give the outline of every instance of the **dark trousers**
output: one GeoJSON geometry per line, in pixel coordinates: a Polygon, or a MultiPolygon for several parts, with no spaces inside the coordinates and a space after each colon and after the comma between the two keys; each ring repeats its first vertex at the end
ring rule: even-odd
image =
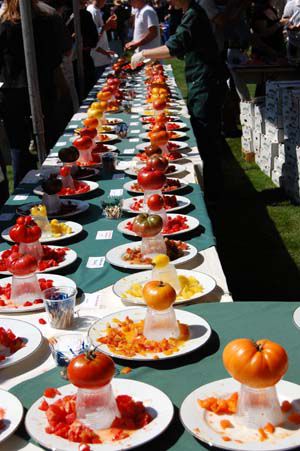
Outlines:
{"type": "Polygon", "coordinates": [[[222,123],[222,107],[226,90],[226,84],[218,81],[214,83],[212,82],[205,86],[194,84],[189,88],[188,107],[191,118],[191,123],[196,140],[198,148],[203,164],[204,192],[206,200],[215,201],[219,198],[222,189],[223,181],[222,165],[221,161],[222,139],[221,131],[222,123]]]}

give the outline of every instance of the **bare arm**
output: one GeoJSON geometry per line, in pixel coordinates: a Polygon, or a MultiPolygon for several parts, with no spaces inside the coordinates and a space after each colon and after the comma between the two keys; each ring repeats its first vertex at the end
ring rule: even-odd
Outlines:
{"type": "Polygon", "coordinates": [[[157,59],[168,59],[173,57],[170,54],[168,47],[165,45],[153,49],[149,49],[143,50],[143,54],[144,58],[157,59]]]}
{"type": "Polygon", "coordinates": [[[147,44],[147,43],[152,41],[158,34],[158,27],[156,26],[151,26],[147,31],[142,37],[139,41],[132,41],[126,44],[125,47],[127,49],[134,49],[143,45],[147,44]]]}

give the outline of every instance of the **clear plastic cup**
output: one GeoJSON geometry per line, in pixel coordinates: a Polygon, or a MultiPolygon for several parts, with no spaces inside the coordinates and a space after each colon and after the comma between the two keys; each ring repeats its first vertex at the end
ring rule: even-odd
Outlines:
{"type": "Polygon", "coordinates": [[[72,287],[53,287],[46,289],[43,293],[43,297],[45,308],[48,314],[51,327],[58,329],[67,329],[71,327],[73,323],[74,315],[75,300],[76,296],[76,290],[72,287]]]}
{"type": "Polygon", "coordinates": [[[162,311],[158,311],[148,307],[146,315],[144,322],[144,328],[143,333],[146,338],[150,340],[158,341],[162,341],[164,339],[174,338],[178,338],[180,333],[179,327],[173,307],[167,309],[162,311]]]}

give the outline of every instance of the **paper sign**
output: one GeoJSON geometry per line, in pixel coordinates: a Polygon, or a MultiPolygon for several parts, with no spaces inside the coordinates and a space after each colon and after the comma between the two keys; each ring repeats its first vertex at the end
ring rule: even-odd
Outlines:
{"type": "Polygon", "coordinates": [[[91,269],[96,268],[102,268],[104,265],[105,261],[105,257],[103,256],[99,257],[89,257],[88,260],[86,267],[91,269]]]}
{"type": "Polygon", "coordinates": [[[132,115],[131,118],[133,119],[137,119],[140,117],[137,115],[132,115]]]}
{"type": "Polygon", "coordinates": [[[73,129],[75,129],[79,126],[76,124],[77,125],[71,124],[66,128],[73,129]]]}
{"type": "Polygon", "coordinates": [[[131,133],[135,134],[139,134],[140,132],[140,130],[138,129],[134,129],[136,130],[131,130],[131,133]]]}
{"type": "Polygon", "coordinates": [[[0,216],[0,221],[8,221],[12,220],[15,215],[14,213],[2,213],[0,216]]]}
{"type": "Polygon", "coordinates": [[[129,142],[139,142],[139,138],[131,138],[130,137],[129,142]]]}
{"type": "Polygon", "coordinates": [[[128,125],[133,126],[137,126],[140,124],[137,122],[130,122],[130,124],[128,125]]]}
{"type": "Polygon", "coordinates": [[[112,197],[118,197],[123,195],[123,189],[112,189],[111,191],[110,189],[110,194],[108,194],[112,197]]]}
{"type": "Polygon", "coordinates": [[[113,230],[110,230],[106,231],[98,231],[96,235],[96,240],[105,240],[112,239],[113,234],[113,230]]]}
{"type": "Polygon", "coordinates": [[[19,201],[26,200],[28,198],[29,194],[24,194],[26,195],[15,195],[13,198],[14,201],[19,201]]]}
{"type": "Polygon", "coordinates": [[[112,179],[124,179],[125,177],[125,175],[121,173],[122,174],[113,174],[112,179]]]}
{"type": "Polygon", "coordinates": [[[133,148],[127,148],[129,149],[124,149],[123,154],[133,154],[135,153],[135,149],[133,148]]]}
{"type": "Polygon", "coordinates": [[[77,113],[72,117],[72,121],[78,121],[86,118],[86,114],[84,113],[77,113]]]}
{"type": "Polygon", "coordinates": [[[58,152],[51,152],[51,157],[57,157],[58,156],[58,152]]]}
{"type": "Polygon", "coordinates": [[[77,307],[80,307],[80,309],[85,308],[104,308],[102,301],[103,301],[103,298],[101,294],[96,292],[97,293],[84,293],[84,301],[77,307]]]}
{"type": "Polygon", "coordinates": [[[67,145],[67,142],[58,142],[57,141],[56,146],[62,146],[67,145]]]}

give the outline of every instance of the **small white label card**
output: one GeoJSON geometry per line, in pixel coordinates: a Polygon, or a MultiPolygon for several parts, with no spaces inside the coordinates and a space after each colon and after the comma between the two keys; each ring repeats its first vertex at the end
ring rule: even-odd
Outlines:
{"type": "Polygon", "coordinates": [[[98,268],[102,268],[104,265],[105,261],[105,257],[103,256],[99,257],[89,257],[87,263],[86,267],[91,269],[98,268]]]}
{"type": "Polygon", "coordinates": [[[8,221],[12,220],[15,215],[14,213],[2,213],[0,216],[0,221],[8,221]]]}
{"type": "Polygon", "coordinates": [[[102,302],[102,297],[100,293],[96,292],[97,293],[84,293],[84,301],[79,305],[80,309],[87,308],[96,308],[96,307],[100,308],[102,307],[103,309],[102,302]]]}
{"type": "Polygon", "coordinates": [[[130,122],[130,124],[128,125],[133,126],[137,126],[140,124],[137,122],[130,122]]]}
{"type": "Polygon", "coordinates": [[[133,115],[135,114],[131,115],[131,118],[134,119],[138,119],[139,117],[139,115],[133,115]]]}
{"type": "Polygon", "coordinates": [[[71,124],[66,128],[73,129],[75,129],[79,126],[76,124],[71,124]]]}
{"type": "Polygon", "coordinates": [[[14,201],[22,201],[27,199],[29,195],[30,194],[26,194],[22,195],[15,195],[13,198],[14,201]]]}
{"type": "Polygon", "coordinates": [[[81,120],[85,118],[86,118],[86,114],[84,113],[77,113],[72,117],[72,121],[76,121],[81,120]]]}
{"type": "Polygon", "coordinates": [[[110,190],[110,191],[109,195],[113,197],[113,196],[118,197],[123,195],[124,190],[122,189],[114,189],[110,190]]]}
{"type": "Polygon", "coordinates": [[[123,154],[133,154],[135,153],[135,149],[133,148],[127,148],[129,149],[124,149],[123,154]]]}
{"type": "Polygon", "coordinates": [[[105,231],[98,231],[96,235],[96,240],[107,240],[112,239],[113,234],[113,230],[109,230],[105,231]]]}
{"type": "Polygon", "coordinates": [[[139,142],[139,138],[131,138],[130,137],[129,142],[139,142]]]}
{"type": "Polygon", "coordinates": [[[131,130],[131,133],[136,134],[138,134],[142,131],[139,129],[133,129],[135,130],[131,130]]]}
{"type": "Polygon", "coordinates": [[[57,141],[56,146],[62,146],[67,145],[67,142],[58,142],[57,141]]]}

